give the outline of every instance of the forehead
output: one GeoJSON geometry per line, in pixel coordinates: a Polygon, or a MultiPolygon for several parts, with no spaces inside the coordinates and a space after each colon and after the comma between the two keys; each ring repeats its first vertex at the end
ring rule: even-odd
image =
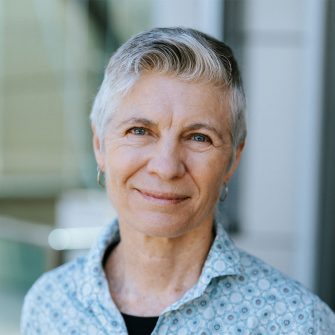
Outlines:
{"type": "Polygon", "coordinates": [[[176,120],[185,120],[199,121],[211,119],[215,122],[226,123],[229,115],[227,96],[224,91],[211,84],[198,82],[186,82],[174,76],[154,73],[148,73],[142,75],[122,100],[121,100],[115,116],[118,119],[123,119],[131,116],[138,117],[148,117],[156,119],[161,119],[173,117],[176,120]]]}

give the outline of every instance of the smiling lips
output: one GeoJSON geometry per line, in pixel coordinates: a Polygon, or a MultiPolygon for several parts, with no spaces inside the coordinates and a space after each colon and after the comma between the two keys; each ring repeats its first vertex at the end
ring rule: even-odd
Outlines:
{"type": "Polygon", "coordinates": [[[190,197],[185,195],[173,193],[167,193],[150,191],[144,190],[136,189],[145,199],[156,203],[164,205],[165,204],[178,204],[190,198],[190,197]]]}

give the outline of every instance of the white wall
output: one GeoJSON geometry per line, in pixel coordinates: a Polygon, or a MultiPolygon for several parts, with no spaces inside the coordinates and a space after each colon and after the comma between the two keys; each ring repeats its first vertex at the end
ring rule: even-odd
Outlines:
{"type": "Polygon", "coordinates": [[[223,10],[224,1],[220,0],[168,0],[170,1],[162,0],[156,0],[151,4],[153,5],[152,24],[153,27],[176,26],[184,26],[200,30],[217,38],[221,38],[223,10]]]}
{"type": "Polygon", "coordinates": [[[244,233],[237,241],[242,247],[266,260],[286,273],[299,280],[309,287],[313,288],[316,226],[318,161],[319,143],[321,70],[322,48],[322,29],[323,1],[305,0],[255,0],[246,1],[244,31],[246,35],[244,79],[248,101],[249,129],[247,145],[242,170],[242,185],[241,196],[244,233]]]}

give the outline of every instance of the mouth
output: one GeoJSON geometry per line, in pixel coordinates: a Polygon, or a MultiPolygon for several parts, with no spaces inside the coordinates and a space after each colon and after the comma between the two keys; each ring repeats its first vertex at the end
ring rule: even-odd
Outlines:
{"type": "Polygon", "coordinates": [[[147,190],[135,189],[141,196],[147,200],[148,200],[157,204],[163,204],[161,205],[172,204],[178,204],[190,199],[190,197],[182,194],[171,193],[163,192],[149,191],[147,190]]]}

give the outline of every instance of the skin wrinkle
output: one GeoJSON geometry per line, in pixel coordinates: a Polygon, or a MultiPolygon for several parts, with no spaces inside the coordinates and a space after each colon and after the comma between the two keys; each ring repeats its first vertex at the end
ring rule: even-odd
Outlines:
{"type": "MultiPolygon", "coordinates": [[[[121,98],[118,98],[118,102],[115,107],[115,111],[109,114],[108,118],[104,122],[104,130],[99,140],[103,140],[104,136],[108,131],[108,127],[114,116],[117,112],[119,108],[118,107],[122,101],[122,98],[131,93],[134,87],[139,80],[145,76],[149,76],[153,74],[159,74],[166,77],[171,78],[177,78],[181,81],[187,83],[204,85],[205,86],[211,86],[213,90],[217,90],[219,99],[223,109],[232,108],[230,105],[231,93],[232,95],[231,89],[226,83],[222,84],[222,80],[214,81],[213,78],[208,78],[202,75],[191,75],[184,78],[183,73],[174,72],[170,70],[163,71],[155,70],[151,69],[147,70],[144,69],[131,77],[132,85],[125,91],[123,93],[121,98]]],[[[228,130],[230,137],[231,142],[233,143],[233,135],[232,131],[233,127],[233,115],[229,112],[228,125],[228,130]]],[[[115,95],[112,100],[116,100],[115,95]]]]}
{"type": "MultiPolygon", "coordinates": [[[[209,137],[209,138],[212,143],[208,143],[208,147],[204,147],[203,150],[198,150],[199,152],[211,149],[209,145],[210,144],[217,148],[222,148],[224,151],[229,145],[224,139],[222,135],[213,127],[204,123],[195,123],[187,126],[183,129],[183,133],[178,139],[178,141],[183,141],[188,140],[188,136],[196,131],[205,135],[209,137]]],[[[116,128],[120,134],[125,134],[133,127],[141,128],[142,127],[146,128],[145,130],[150,132],[150,136],[154,136],[154,141],[158,141],[161,136],[158,125],[151,121],[147,119],[139,118],[141,119],[134,118],[130,118],[128,122],[122,122],[122,126],[117,126],[116,128]]],[[[113,140],[112,138],[108,140],[113,140]]],[[[138,143],[139,145],[142,143],[138,143]]],[[[136,144],[136,142],[133,143],[136,144]]]]}
{"type": "MultiPolygon", "coordinates": [[[[141,266],[138,273],[131,270],[138,269],[137,264],[136,257],[131,257],[128,260],[122,257],[120,262],[116,262],[117,255],[118,249],[112,258],[110,258],[110,263],[109,268],[115,269],[109,273],[109,279],[114,283],[120,283],[110,287],[111,293],[114,299],[116,298],[119,302],[118,306],[121,311],[138,315],[149,316],[157,315],[164,308],[178,299],[189,287],[194,285],[199,276],[206,257],[202,257],[199,262],[193,262],[192,266],[188,267],[188,272],[193,274],[194,281],[185,280],[184,276],[185,270],[184,266],[178,268],[178,262],[173,262],[174,267],[171,267],[171,256],[164,257],[144,254],[145,263],[142,258],[141,266]],[[142,273],[149,273],[144,283],[139,280],[133,281],[133,286],[125,286],[124,284],[127,280],[126,274],[128,269],[132,272],[133,277],[140,278],[142,273]],[[169,281],[166,285],[155,291],[156,282],[161,282],[166,283],[166,277],[168,277],[171,271],[179,274],[174,281],[169,281]],[[146,294],[141,293],[143,285],[147,286],[154,298],[153,300],[146,294]],[[160,273],[149,271],[154,266],[167,270],[160,273]],[[135,314],[133,309],[129,310],[129,305],[139,306],[139,302],[144,308],[136,308],[135,314]],[[116,263],[113,267],[113,260],[116,263]]],[[[184,245],[184,252],[179,252],[178,258],[190,260],[189,245],[184,245]]],[[[204,236],[203,241],[199,241],[198,245],[203,244],[207,246],[207,255],[213,238],[208,242],[204,236]]],[[[130,244],[122,246],[127,251],[134,251],[133,256],[139,252],[130,244]]],[[[197,251],[191,254],[193,260],[197,258],[197,251]]],[[[202,248],[197,248],[198,252],[202,248]]]]}
{"type": "Polygon", "coordinates": [[[122,100],[109,125],[105,140],[105,150],[101,152],[99,137],[94,133],[94,148],[98,164],[105,173],[107,193],[118,213],[121,241],[113,250],[107,261],[105,270],[109,283],[110,292],[119,309],[128,314],[148,316],[158,314],[169,305],[175,301],[197,282],[213,239],[212,225],[215,205],[224,181],[228,181],[238,164],[236,164],[227,172],[232,150],[227,126],[229,114],[222,106],[219,96],[213,86],[196,83],[187,83],[176,78],[152,73],[140,78],[131,91],[122,100]],[[210,136],[214,143],[218,142],[221,146],[216,146],[209,142],[199,142],[191,135],[200,133],[210,136]],[[148,131],[135,133],[130,130],[133,126],[148,128],[148,131]],[[167,197],[159,199],[159,191],[163,194],[171,194],[171,201],[167,197]],[[158,192],[158,198],[147,196],[152,192],[158,192]],[[173,200],[173,194],[180,200],[173,200]],[[208,129],[207,124],[216,130],[208,129]],[[217,134],[222,134],[221,140],[217,134]]]}
{"type": "MultiPolygon", "coordinates": [[[[130,118],[123,121],[116,125],[117,130],[118,129],[123,129],[123,127],[134,125],[134,126],[137,125],[141,124],[146,127],[158,129],[158,125],[152,121],[144,118],[132,117],[130,117],[130,118]]],[[[184,129],[187,131],[193,131],[197,130],[206,129],[210,131],[215,133],[217,137],[224,141],[224,137],[222,133],[213,126],[209,124],[203,123],[195,123],[189,125],[184,129]]],[[[136,112],[137,115],[141,112],[136,112]]]]}

